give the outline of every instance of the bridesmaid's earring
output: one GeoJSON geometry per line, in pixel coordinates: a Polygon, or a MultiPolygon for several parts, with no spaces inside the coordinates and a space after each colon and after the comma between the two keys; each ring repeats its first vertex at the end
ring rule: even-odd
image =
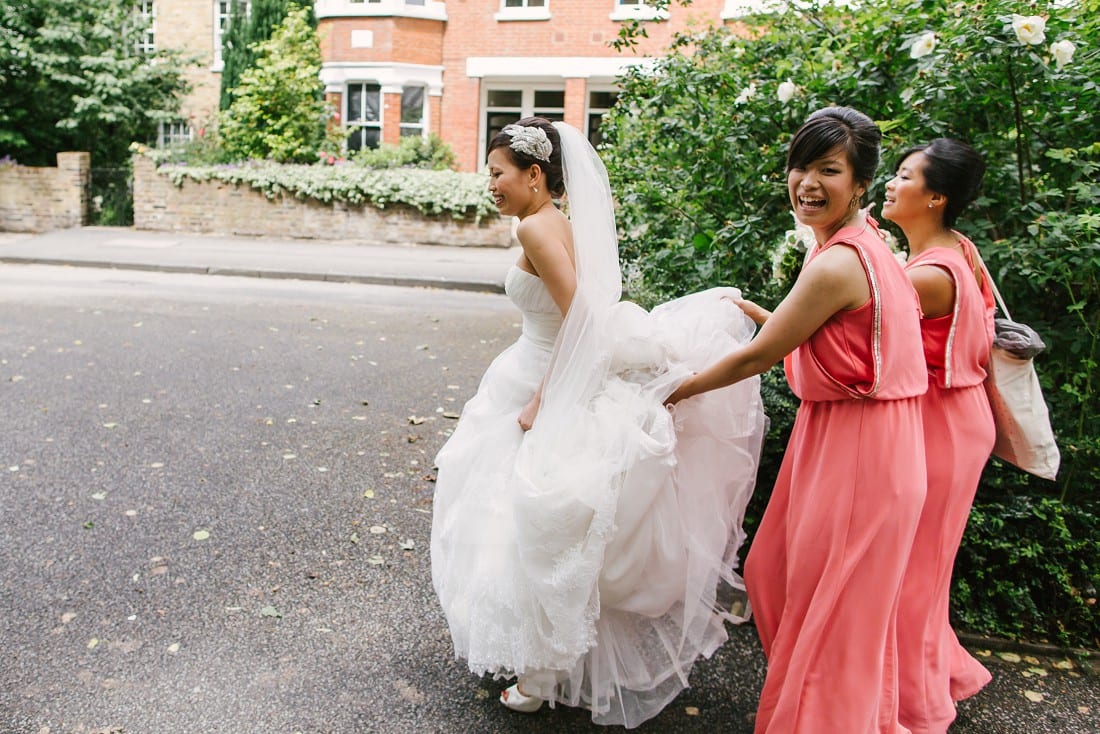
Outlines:
{"type": "Polygon", "coordinates": [[[533,191],[534,193],[538,193],[539,190],[538,187],[533,187],[533,191]]]}

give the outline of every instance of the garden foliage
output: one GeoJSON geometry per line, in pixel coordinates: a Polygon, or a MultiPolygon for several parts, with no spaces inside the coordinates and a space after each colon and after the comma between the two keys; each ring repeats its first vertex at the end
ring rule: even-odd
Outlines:
{"type": "Polygon", "coordinates": [[[217,180],[251,187],[271,198],[286,195],[326,202],[338,201],[356,205],[368,204],[380,208],[391,206],[406,206],[428,215],[443,215],[458,219],[469,218],[479,222],[484,217],[496,215],[496,208],[487,192],[484,175],[452,171],[405,167],[375,169],[346,162],[335,165],[280,164],[269,161],[249,161],[236,164],[207,165],[163,164],[157,170],[168,176],[179,186],[186,177],[196,181],[217,180]]]}
{"type": "MultiPolygon", "coordinates": [[[[626,75],[618,104],[600,129],[606,141],[603,151],[620,205],[621,250],[632,296],[649,303],[719,284],[737,284],[750,298],[772,306],[785,294],[801,260],[786,193],[785,154],[791,135],[811,111],[832,104],[851,105],[871,115],[884,131],[884,164],[869,199],[881,202],[882,187],[904,147],[944,135],[967,140],[984,154],[988,167],[983,194],[956,225],[978,245],[1016,318],[1036,327],[1050,348],[1036,360],[1064,461],[1057,483],[1039,480],[993,460],[987,468],[956,570],[954,615],[973,631],[1100,647],[1096,588],[1100,583],[1100,527],[1097,492],[1100,479],[1100,189],[1100,89],[1100,4],[1097,0],[975,3],[910,0],[840,9],[800,3],[783,13],[744,18],[744,25],[680,35],[670,56],[626,75]]],[[[765,375],[764,392],[773,421],[753,512],[761,512],[785,444],[795,404],[777,368],[765,375]]]]}
{"type": "Polygon", "coordinates": [[[181,71],[190,62],[177,53],[163,50],[143,51],[141,47],[149,21],[137,14],[132,0],[21,0],[0,2],[0,155],[9,155],[25,165],[55,165],[58,151],[90,151],[93,166],[103,168],[123,166],[128,162],[130,141],[155,139],[158,123],[174,120],[187,87],[181,71]]]}
{"type": "Polygon", "coordinates": [[[294,6],[268,40],[260,42],[253,47],[256,57],[255,64],[242,72],[229,110],[222,114],[218,130],[222,148],[230,159],[269,159],[282,162],[300,163],[316,161],[318,152],[329,142],[329,111],[323,99],[323,84],[320,80],[321,59],[319,38],[309,21],[311,10],[294,6]]]}
{"type": "MultiPolygon", "coordinates": [[[[231,0],[228,24],[223,34],[219,106],[222,111],[228,110],[233,100],[243,72],[254,66],[256,59],[256,45],[269,39],[295,4],[292,0],[231,0]]],[[[310,9],[308,19],[312,27],[316,27],[316,19],[312,11],[312,3],[298,1],[296,5],[307,5],[310,9]]]]}

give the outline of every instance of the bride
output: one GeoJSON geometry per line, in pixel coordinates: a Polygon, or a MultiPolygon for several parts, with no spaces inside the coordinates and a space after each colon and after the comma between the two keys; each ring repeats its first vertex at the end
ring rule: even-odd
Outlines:
{"type": "Polygon", "coordinates": [[[756,378],[667,410],[663,402],[687,376],[752,338],[754,325],[736,304],[738,290],[717,288],[663,304],[650,313],[621,299],[621,279],[610,189],[604,165],[579,131],[563,123],[528,117],[504,128],[489,145],[489,189],[501,214],[519,217],[517,236],[524,252],[506,276],[506,292],[523,313],[522,336],[492,362],[452,435],[439,453],[431,544],[432,576],[458,656],[476,673],[519,680],[500,695],[502,704],[517,711],[537,711],[545,701],[588,708],[595,723],[635,727],[660,712],[688,683],[689,671],[700,656],[709,657],[727,637],[723,621],[744,621],[716,604],[720,584],[744,589],[736,568],[744,508],[752,492],[765,421],[756,378]],[[553,203],[565,198],[568,218],[553,203]]]}

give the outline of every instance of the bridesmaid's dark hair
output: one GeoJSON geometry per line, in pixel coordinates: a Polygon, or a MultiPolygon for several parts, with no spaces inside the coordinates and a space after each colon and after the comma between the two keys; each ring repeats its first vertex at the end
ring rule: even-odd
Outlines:
{"type": "Polygon", "coordinates": [[[895,168],[895,172],[910,155],[920,152],[925,155],[925,164],[922,172],[927,189],[946,197],[947,203],[944,209],[944,226],[952,227],[959,215],[978,196],[985,170],[985,164],[981,155],[965,142],[948,138],[937,138],[929,143],[913,146],[902,153],[895,168]]]}
{"type": "Polygon", "coordinates": [[[521,119],[514,124],[527,127],[537,127],[544,131],[552,145],[552,151],[548,162],[517,151],[511,147],[512,137],[504,132],[497,133],[490,142],[487,153],[499,148],[505,150],[512,162],[518,167],[525,170],[537,164],[545,174],[547,189],[554,198],[561,198],[565,192],[561,154],[560,136],[549,120],[541,117],[530,117],[521,119]]]}
{"type": "Polygon", "coordinates": [[[843,148],[854,170],[856,179],[866,187],[870,185],[878,168],[881,133],[873,121],[866,115],[850,107],[827,107],[812,113],[804,124],[795,133],[790,144],[786,169],[788,173],[795,168],[803,168],[824,156],[839,145],[843,148]]]}

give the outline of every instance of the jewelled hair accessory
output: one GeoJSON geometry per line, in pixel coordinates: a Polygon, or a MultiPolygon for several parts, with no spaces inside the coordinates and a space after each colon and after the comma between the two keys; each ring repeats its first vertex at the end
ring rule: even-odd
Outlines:
{"type": "Polygon", "coordinates": [[[549,162],[553,147],[544,130],[539,127],[511,124],[503,127],[502,132],[511,137],[510,147],[515,151],[544,162],[549,162]]]}

